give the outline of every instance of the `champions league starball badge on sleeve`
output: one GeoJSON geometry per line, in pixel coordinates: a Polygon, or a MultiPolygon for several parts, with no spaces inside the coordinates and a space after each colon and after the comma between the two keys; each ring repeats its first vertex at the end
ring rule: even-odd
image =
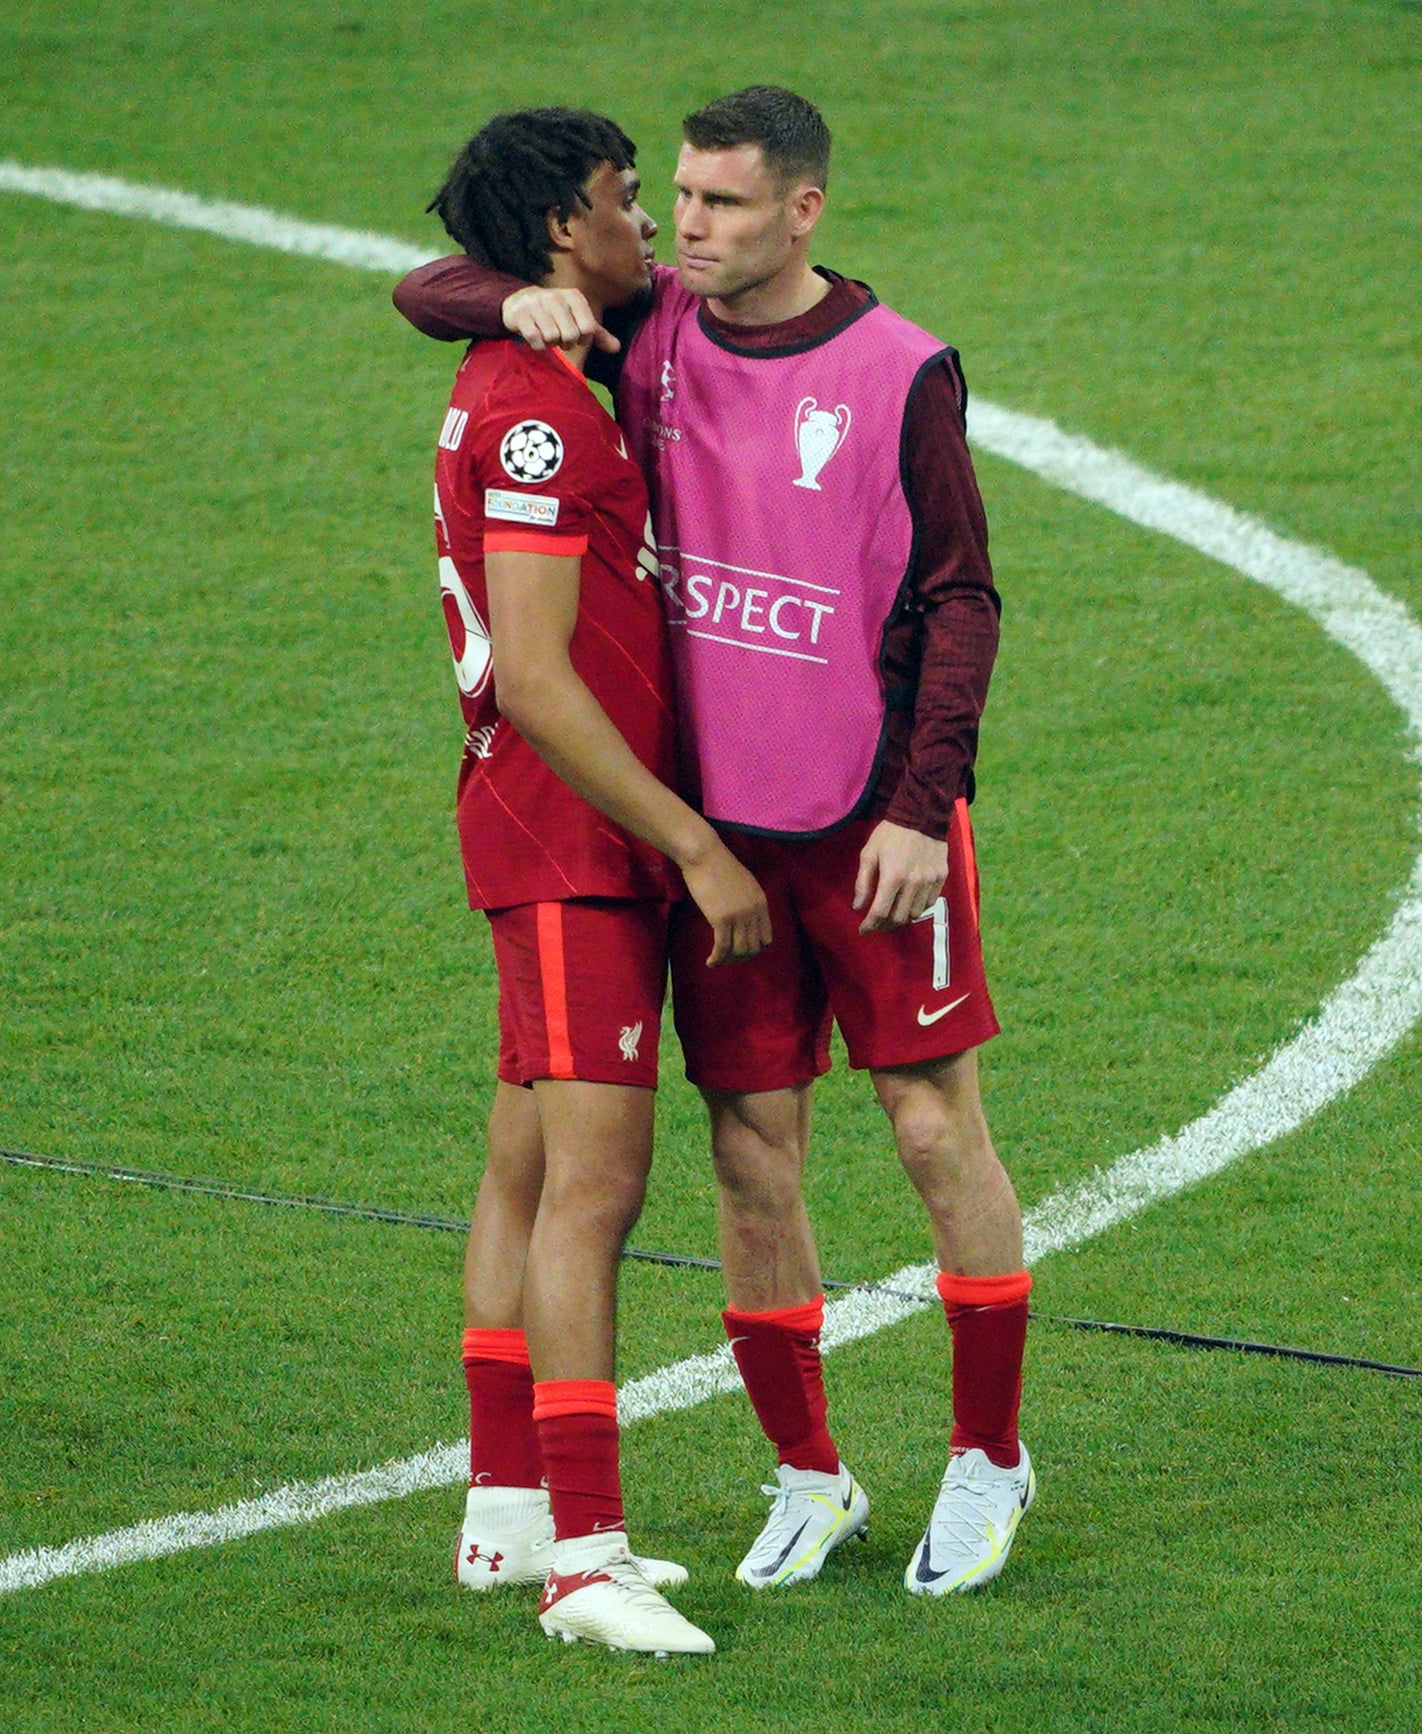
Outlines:
{"type": "Polygon", "coordinates": [[[526,420],[519,423],[507,433],[501,444],[499,455],[502,467],[513,480],[525,483],[545,482],[555,474],[563,462],[564,450],[560,435],[550,426],[541,420],[526,420]]]}
{"type": "Polygon", "coordinates": [[[850,426],[851,416],[849,408],[841,403],[833,411],[818,408],[816,398],[807,397],[800,402],[796,412],[795,433],[801,472],[794,480],[794,486],[820,491],[818,475],[843,442],[850,426]]]}

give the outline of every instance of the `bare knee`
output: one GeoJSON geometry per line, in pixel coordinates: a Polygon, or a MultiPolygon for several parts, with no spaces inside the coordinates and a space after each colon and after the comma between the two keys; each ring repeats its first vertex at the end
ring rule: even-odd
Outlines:
{"type": "Polygon", "coordinates": [[[604,1243],[624,1240],[640,1216],[645,1197],[646,1179],[642,1173],[603,1169],[595,1174],[570,1173],[546,1177],[538,1212],[540,1223],[579,1238],[604,1243]]]}
{"type": "Polygon", "coordinates": [[[962,1175],[993,1159],[992,1147],[982,1113],[954,1111],[935,1099],[907,1104],[893,1119],[894,1136],[901,1163],[915,1184],[962,1175]]]}
{"type": "Polygon", "coordinates": [[[494,1214],[504,1219],[531,1223],[537,1211],[543,1184],[542,1168],[517,1168],[496,1164],[491,1159],[480,1179],[477,1193],[476,1215],[494,1214]]]}
{"type": "Polygon", "coordinates": [[[983,1114],[970,1055],[963,1055],[928,1070],[875,1074],[875,1084],[883,1106],[890,1119],[900,1160],[908,1177],[931,1210],[950,1207],[963,1193],[974,1194],[997,1183],[1002,1175],[983,1114]]]}
{"type": "Polygon", "coordinates": [[[768,1141],[743,1124],[718,1129],[713,1136],[712,1155],[718,1180],[723,1187],[734,1192],[749,1192],[783,1189],[798,1190],[803,1169],[803,1157],[794,1145],[768,1141]]]}
{"type": "Polygon", "coordinates": [[[900,1161],[908,1177],[920,1193],[924,1193],[944,1163],[944,1128],[930,1115],[904,1115],[894,1122],[894,1136],[900,1161]]]}
{"type": "Polygon", "coordinates": [[[723,1208],[741,1217],[778,1219],[797,1207],[802,1195],[800,1165],[778,1160],[761,1152],[739,1151],[715,1156],[715,1171],[723,1208]]]}
{"type": "Polygon", "coordinates": [[[805,1158],[807,1121],[794,1092],[777,1092],[771,1097],[708,1096],[713,1162],[724,1205],[739,1212],[767,1216],[780,1215],[800,1198],[805,1158]]]}

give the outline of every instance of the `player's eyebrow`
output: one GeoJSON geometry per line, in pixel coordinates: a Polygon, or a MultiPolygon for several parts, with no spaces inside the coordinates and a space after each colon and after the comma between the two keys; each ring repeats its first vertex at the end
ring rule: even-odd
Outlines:
{"type": "MultiPolygon", "coordinates": [[[[700,189],[702,200],[708,203],[741,204],[747,202],[745,194],[729,190],[712,187],[700,189]]],[[[674,182],[674,190],[679,194],[690,197],[693,190],[679,182],[674,182]]]]}

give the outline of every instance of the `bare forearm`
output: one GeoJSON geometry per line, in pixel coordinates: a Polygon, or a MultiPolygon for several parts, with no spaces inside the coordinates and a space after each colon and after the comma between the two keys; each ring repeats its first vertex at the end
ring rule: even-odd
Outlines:
{"type": "Polygon", "coordinates": [[[579,610],[580,557],[494,550],[485,553],[495,686],[501,711],[557,775],[608,818],[670,858],[681,868],[688,890],[714,930],[709,965],[755,955],[772,937],[764,892],[709,825],[640,761],[571,662],[570,649],[579,610]]]}
{"type": "Polygon", "coordinates": [[[643,765],[570,664],[564,669],[521,681],[511,690],[500,686],[500,708],[509,721],[568,786],[613,821],[667,855],[684,870],[704,859],[719,843],[711,826],[643,765]]]}

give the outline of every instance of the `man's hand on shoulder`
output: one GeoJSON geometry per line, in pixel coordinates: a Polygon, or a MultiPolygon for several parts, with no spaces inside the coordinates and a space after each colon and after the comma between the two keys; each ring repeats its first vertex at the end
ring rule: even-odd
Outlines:
{"type": "Polygon", "coordinates": [[[540,350],[550,345],[565,348],[576,348],[590,341],[597,347],[614,354],[621,348],[620,342],[601,324],[581,290],[530,285],[513,292],[502,302],[502,316],[505,329],[526,341],[531,348],[540,350]]]}
{"type": "Polygon", "coordinates": [[[868,909],[858,931],[865,934],[899,928],[921,917],[942,893],[947,874],[947,842],[884,820],[875,826],[861,852],[852,908],[868,909]]]}

